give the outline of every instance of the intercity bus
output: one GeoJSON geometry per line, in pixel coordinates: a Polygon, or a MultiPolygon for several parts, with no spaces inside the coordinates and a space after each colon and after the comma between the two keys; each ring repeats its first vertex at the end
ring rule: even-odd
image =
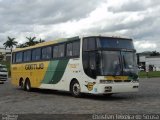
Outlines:
{"type": "Polygon", "coordinates": [[[114,93],[133,92],[137,92],[139,86],[138,75],[138,71],[136,61],[136,51],[134,47],[132,39],[126,38],[113,37],[103,36],[88,36],[84,37],[79,37],[67,38],[59,39],[47,42],[40,43],[36,45],[24,48],[18,48],[13,51],[12,56],[11,74],[12,84],[23,89],[27,91],[31,91],[31,88],[50,89],[64,91],[70,91],[74,97],[79,97],[83,93],[85,93],[111,95],[114,93]]]}

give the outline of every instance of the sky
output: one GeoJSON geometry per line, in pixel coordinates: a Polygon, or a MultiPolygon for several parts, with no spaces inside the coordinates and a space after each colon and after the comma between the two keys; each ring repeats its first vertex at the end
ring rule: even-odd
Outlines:
{"type": "Polygon", "coordinates": [[[90,35],[100,35],[124,37],[128,37],[133,39],[135,47],[137,52],[150,51],[160,51],[160,0],[0,0],[0,47],[3,47],[3,43],[7,40],[7,36],[14,37],[19,44],[27,41],[26,37],[36,37],[38,41],[40,38],[46,41],[55,40],[53,39],[59,38],[79,36],[90,35]]]}

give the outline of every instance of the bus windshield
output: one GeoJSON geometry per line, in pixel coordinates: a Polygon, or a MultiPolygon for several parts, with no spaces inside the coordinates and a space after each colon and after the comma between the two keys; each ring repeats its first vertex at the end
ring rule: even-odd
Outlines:
{"type": "Polygon", "coordinates": [[[138,69],[136,63],[136,57],[135,53],[131,52],[121,52],[122,56],[123,64],[123,73],[129,75],[127,74],[131,74],[136,73],[137,69],[138,69]]]}
{"type": "Polygon", "coordinates": [[[100,70],[101,71],[101,75],[120,75],[122,70],[121,71],[120,58],[120,52],[118,51],[102,51],[101,58],[101,66],[102,66],[100,70]]]}
{"type": "Polygon", "coordinates": [[[136,71],[137,73],[136,59],[135,61],[136,56],[135,58],[135,53],[133,52],[129,52],[113,51],[102,51],[100,57],[101,55],[100,60],[101,58],[100,63],[101,61],[100,68],[100,74],[103,75],[127,75],[131,76],[137,74],[136,71]]]}
{"type": "Polygon", "coordinates": [[[97,39],[97,47],[100,48],[119,48],[130,49],[134,49],[133,43],[131,39],[126,39],[114,38],[100,37],[98,41],[97,39]]]}

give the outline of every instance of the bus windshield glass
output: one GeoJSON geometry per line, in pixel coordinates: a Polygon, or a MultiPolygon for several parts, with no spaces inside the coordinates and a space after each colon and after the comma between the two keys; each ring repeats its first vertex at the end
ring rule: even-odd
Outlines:
{"type": "Polygon", "coordinates": [[[101,57],[100,63],[101,61],[100,67],[100,71],[101,75],[124,75],[133,76],[137,74],[137,70],[135,53],[134,52],[116,51],[102,51],[100,57],[101,55],[100,59],[101,57]]]}
{"type": "Polygon", "coordinates": [[[127,39],[113,38],[104,37],[100,37],[97,41],[97,47],[100,48],[114,48],[129,49],[134,49],[133,43],[131,39],[127,39]]]}
{"type": "Polygon", "coordinates": [[[135,53],[131,52],[121,52],[122,56],[123,64],[123,73],[129,75],[127,74],[131,74],[136,73],[137,69],[138,69],[136,63],[136,57],[135,53]]]}
{"type": "Polygon", "coordinates": [[[101,70],[101,75],[120,75],[122,70],[121,71],[120,58],[120,52],[118,51],[102,51],[101,58],[102,58],[101,61],[101,67],[100,72],[101,70]]]}

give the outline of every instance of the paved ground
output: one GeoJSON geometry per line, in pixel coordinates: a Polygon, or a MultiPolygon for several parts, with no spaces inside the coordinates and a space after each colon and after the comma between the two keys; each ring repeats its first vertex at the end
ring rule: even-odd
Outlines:
{"type": "Polygon", "coordinates": [[[72,97],[69,93],[60,92],[49,90],[38,90],[36,89],[32,92],[26,92],[22,90],[16,88],[11,85],[9,81],[3,84],[0,84],[0,114],[5,113],[12,113],[19,114],[33,113],[66,114],[92,114],[97,113],[118,114],[122,113],[125,114],[138,114],[142,113],[144,114],[155,113],[160,114],[160,78],[153,78],[151,79],[141,79],[140,82],[140,88],[138,93],[134,93],[116,94],[111,97],[97,96],[90,95],[86,95],[82,98],[76,98],[72,97]]]}

